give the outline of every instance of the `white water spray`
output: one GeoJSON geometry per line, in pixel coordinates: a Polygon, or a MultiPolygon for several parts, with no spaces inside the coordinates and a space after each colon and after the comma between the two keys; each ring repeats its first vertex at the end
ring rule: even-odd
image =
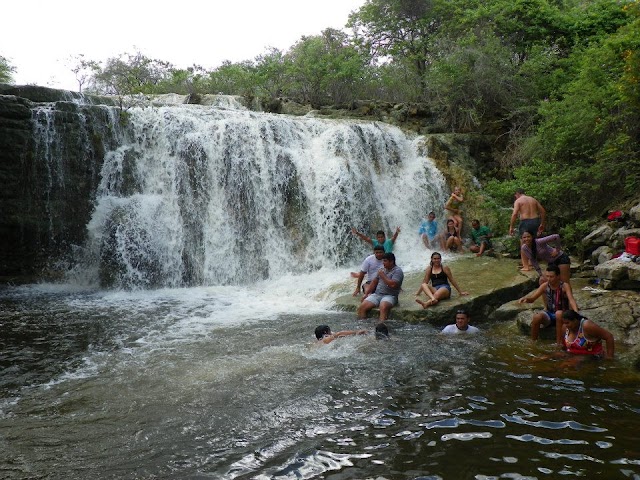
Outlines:
{"type": "Polygon", "coordinates": [[[129,111],[132,129],[120,148],[107,154],[89,233],[83,270],[92,274],[92,281],[106,285],[132,288],[243,284],[347,264],[359,260],[370,249],[350,234],[351,225],[372,235],[379,229],[391,232],[397,225],[404,229],[395,253],[409,257],[419,244],[415,230],[426,209],[438,210],[444,202],[444,180],[431,161],[418,153],[418,139],[410,139],[398,128],[378,123],[322,120],[189,105],[182,106],[135,108],[129,111]]]}

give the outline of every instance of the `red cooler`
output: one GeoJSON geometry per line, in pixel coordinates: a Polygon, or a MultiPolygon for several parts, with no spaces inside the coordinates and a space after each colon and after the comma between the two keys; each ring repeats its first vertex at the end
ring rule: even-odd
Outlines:
{"type": "Polygon", "coordinates": [[[640,238],[636,237],[628,237],[624,239],[625,247],[625,251],[630,254],[636,256],[640,255],[640,238]]]}

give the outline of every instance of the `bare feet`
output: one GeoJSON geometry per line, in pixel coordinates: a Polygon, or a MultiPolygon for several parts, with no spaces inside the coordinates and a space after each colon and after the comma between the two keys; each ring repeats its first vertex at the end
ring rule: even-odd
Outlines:
{"type": "Polygon", "coordinates": [[[439,301],[431,299],[425,302],[417,298],[416,297],[415,301],[422,306],[423,309],[425,309],[429,307],[430,306],[434,305],[439,301]]]}

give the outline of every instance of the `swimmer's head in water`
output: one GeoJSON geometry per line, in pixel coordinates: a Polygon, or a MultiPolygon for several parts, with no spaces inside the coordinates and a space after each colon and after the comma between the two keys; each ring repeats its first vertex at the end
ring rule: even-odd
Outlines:
{"type": "Polygon", "coordinates": [[[384,323],[378,323],[375,328],[375,335],[376,339],[388,339],[389,337],[389,331],[387,325],[384,323]]]}
{"type": "Polygon", "coordinates": [[[318,340],[322,339],[325,335],[329,335],[331,334],[331,330],[329,326],[327,325],[320,325],[316,327],[315,331],[315,335],[318,340]]]}

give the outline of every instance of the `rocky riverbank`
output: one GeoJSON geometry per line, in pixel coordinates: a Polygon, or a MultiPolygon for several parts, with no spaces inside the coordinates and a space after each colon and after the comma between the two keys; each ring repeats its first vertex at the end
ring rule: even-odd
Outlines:
{"type": "MultiPolygon", "coordinates": [[[[519,272],[517,260],[508,258],[474,257],[464,255],[452,261],[447,262],[461,288],[469,292],[469,296],[461,296],[454,291],[451,298],[425,310],[414,301],[414,295],[423,277],[423,273],[413,273],[406,276],[400,299],[400,305],[392,310],[391,319],[410,322],[428,322],[439,327],[452,323],[457,309],[464,308],[471,312],[472,324],[480,328],[488,322],[516,322],[524,337],[529,335],[529,327],[533,311],[543,307],[541,299],[532,304],[518,304],[517,300],[537,287],[536,272],[519,272]]],[[[576,267],[572,283],[573,291],[581,313],[612,332],[616,340],[618,359],[640,370],[640,292],[633,290],[605,290],[598,286],[592,270],[580,271],[576,267]]],[[[336,309],[355,312],[360,299],[346,294],[336,299],[336,309]]],[[[551,332],[542,330],[541,341],[554,341],[551,332]]],[[[353,282],[343,284],[346,292],[353,288],[353,282]]],[[[377,315],[377,309],[370,316],[377,315]]],[[[579,263],[574,259],[574,266],[579,263]]]]}

